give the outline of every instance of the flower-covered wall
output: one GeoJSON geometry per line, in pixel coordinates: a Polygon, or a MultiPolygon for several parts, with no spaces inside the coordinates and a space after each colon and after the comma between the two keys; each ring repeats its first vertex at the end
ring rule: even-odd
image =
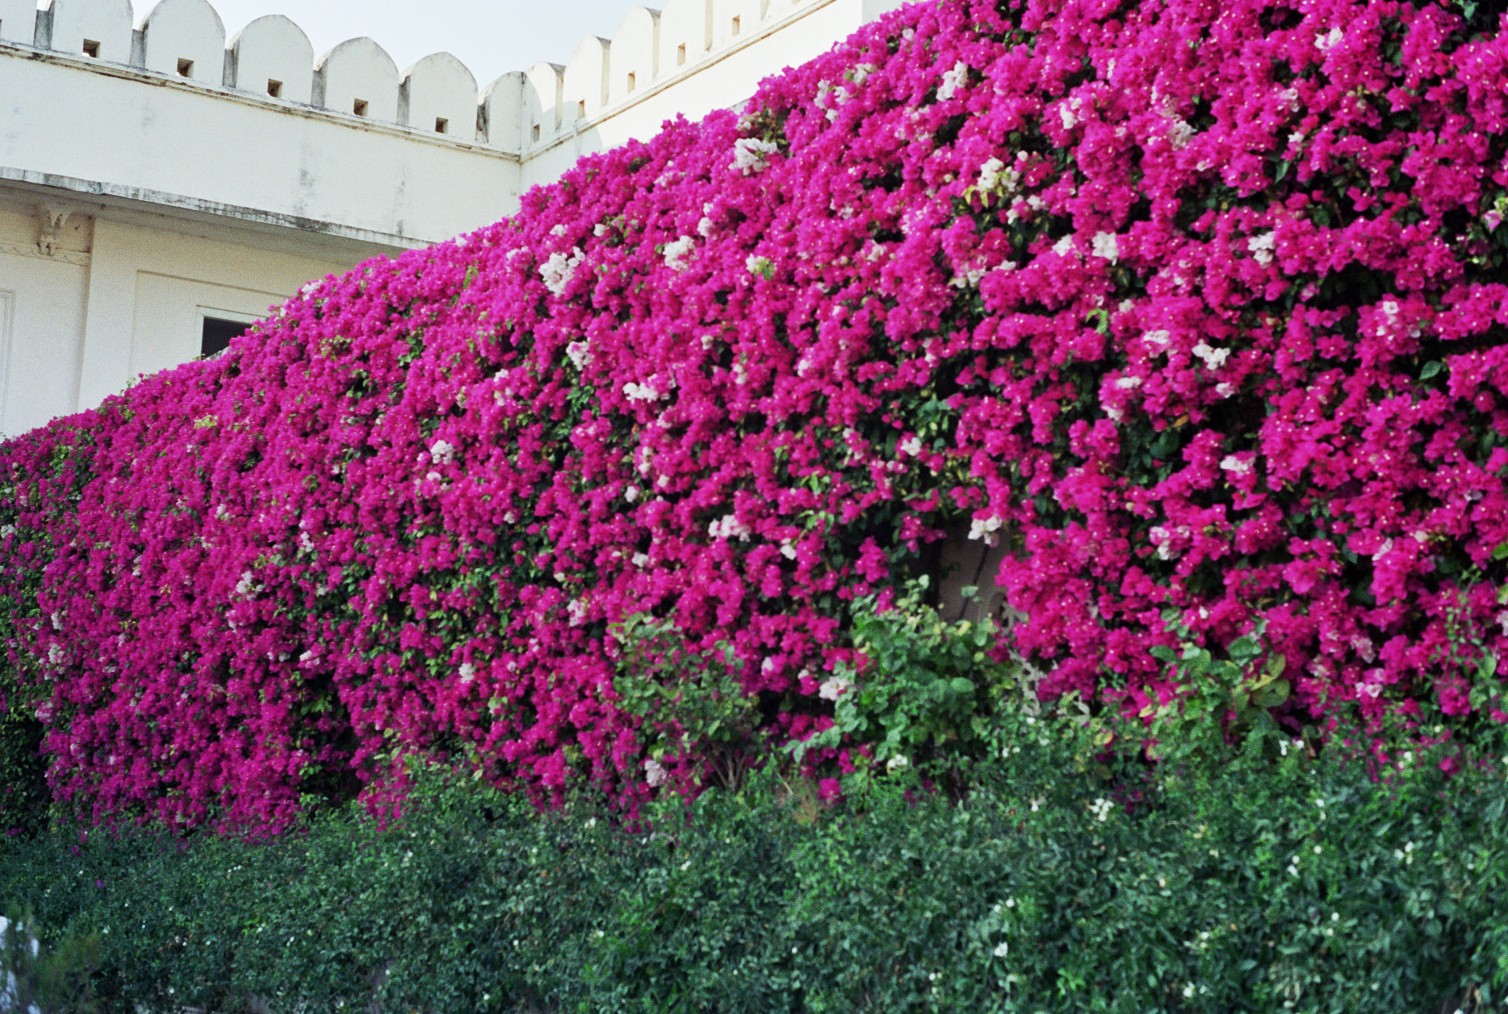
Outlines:
{"type": "Polygon", "coordinates": [[[850,656],[849,603],[912,574],[948,530],[1006,548],[996,581],[1018,619],[996,648],[1032,665],[1045,698],[1073,691],[1131,711],[1178,694],[1175,671],[1149,652],[1174,641],[1163,612],[1178,609],[1196,639],[1219,646],[1258,625],[1284,662],[1295,723],[1347,702],[1370,714],[1431,704],[1458,718],[1503,716],[1470,692],[1461,646],[1479,669],[1508,646],[1498,592],[1508,535],[1508,346],[1504,32],[1448,3],[946,0],[898,11],[811,64],[769,80],[741,114],[722,113],[585,161],[497,226],[311,285],[223,357],[150,377],[122,397],[0,447],[0,631],[7,643],[6,693],[40,722],[53,796],[87,814],[280,825],[310,796],[340,796],[384,779],[407,751],[459,758],[547,798],[575,779],[632,799],[646,791],[643,743],[614,686],[615,624],[635,615],[671,620],[694,649],[730,641],[766,728],[787,739],[824,725],[833,705],[818,688],[850,656]]]}

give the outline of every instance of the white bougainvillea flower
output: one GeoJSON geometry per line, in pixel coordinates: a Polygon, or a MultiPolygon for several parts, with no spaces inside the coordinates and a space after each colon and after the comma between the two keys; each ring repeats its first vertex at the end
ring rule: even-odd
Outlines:
{"type": "Polygon", "coordinates": [[[647,759],[644,763],[647,784],[651,787],[658,787],[664,784],[668,779],[668,771],[656,759],[647,759]]]}
{"type": "Polygon", "coordinates": [[[964,61],[958,61],[954,66],[943,74],[937,93],[937,98],[941,101],[946,101],[952,98],[967,82],[969,67],[964,61]]]}
{"type": "Polygon", "coordinates": [[[734,145],[734,159],[728,168],[741,172],[745,175],[756,173],[766,168],[768,164],[768,156],[778,151],[778,145],[774,142],[756,138],[739,138],[734,145]]]}
{"type": "Polygon", "coordinates": [[[584,253],[578,248],[573,248],[569,255],[558,251],[552,254],[540,268],[540,275],[548,290],[553,294],[558,296],[562,294],[574,276],[576,270],[584,258],[584,253]]]}
{"type": "Polygon", "coordinates": [[[683,236],[663,246],[662,253],[664,263],[674,271],[684,271],[688,264],[687,259],[695,248],[695,240],[689,236],[683,236]]]}
{"type": "Polygon", "coordinates": [[[1114,233],[1099,232],[1092,239],[1092,252],[1094,256],[1115,263],[1118,258],[1118,244],[1117,237],[1114,233]]]}
{"type": "Polygon", "coordinates": [[[824,681],[819,688],[819,697],[825,700],[836,701],[853,686],[851,680],[839,674],[834,674],[824,681]]]}

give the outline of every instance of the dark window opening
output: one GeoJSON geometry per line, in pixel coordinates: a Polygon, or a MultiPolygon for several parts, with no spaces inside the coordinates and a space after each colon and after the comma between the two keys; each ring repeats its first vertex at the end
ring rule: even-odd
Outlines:
{"type": "Polygon", "coordinates": [[[280,97],[283,84],[280,80],[273,79],[269,79],[267,83],[267,94],[271,97],[276,98],[280,97]]]}
{"type": "Polygon", "coordinates": [[[435,133],[444,134],[448,133],[448,118],[437,117],[435,121],[435,133]]]}
{"type": "Polygon", "coordinates": [[[187,78],[192,76],[194,64],[192,60],[181,58],[177,60],[177,75],[187,78]]]}
{"type": "Polygon", "coordinates": [[[100,43],[95,40],[83,39],[82,50],[84,55],[91,58],[98,58],[100,50],[100,43]]]}
{"type": "Polygon", "coordinates": [[[359,117],[366,117],[368,110],[368,101],[359,98],[354,100],[353,105],[353,114],[359,117]]]}
{"type": "Polygon", "coordinates": [[[214,356],[228,348],[232,339],[246,332],[252,326],[245,322],[228,320],[206,316],[203,320],[200,356],[206,358],[214,356]]]}

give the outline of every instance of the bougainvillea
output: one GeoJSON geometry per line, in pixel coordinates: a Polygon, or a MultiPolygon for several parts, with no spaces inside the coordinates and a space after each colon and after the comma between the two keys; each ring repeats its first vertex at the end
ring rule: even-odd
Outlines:
{"type": "Polygon", "coordinates": [[[821,685],[848,655],[848,602],[893,586],[948,531],[1010,542],[997,579],[1018,620],[997,646],[1039,668],[1044,697],[1075,691],[1121,708],[1177,695],[1173,672],[1149,650],[1173,642],[1162,613],[1178,608],[1194,638],[1221,645],[1262,621],[1302,716],[1351,700],[1370,713],[1432,701],[1450,716],[1471,712],[1457,650],[1462,637],[1499,656],[1508,648],[1498,552],[1508,541],[1508,232],[1507,33],[1446,4],[1379,0],[940,1],[889,15],[817,61],[768,81],[747,105],[586,160],[494,227],[312,284],[222,357],[148,378],[119,399],[0,448],[9,655],[44,726],[54,795],[86,812],[279,825],[310,795],[340,795],[385,779],[406,750],[463,758],[546,797],[579,778],[630,798],[696,764],[694,756],[645,764],[633,719],[615,705],[612,626],[634,615],[670,620],[694,648],[729,640],[770,730],[790,738],[830,720],[821,685]],[[54,465],[54,449],[83,435],[76,464],[54,465]],[[39,513],[38,499],[68,495],[68,510],[39,513]],[[63,467],[57,491],[35,474],[63,467]]]}

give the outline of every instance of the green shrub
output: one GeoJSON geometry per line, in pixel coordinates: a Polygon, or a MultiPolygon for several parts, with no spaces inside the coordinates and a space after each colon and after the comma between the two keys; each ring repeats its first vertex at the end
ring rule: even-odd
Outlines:
{"type": "Polygon", "coordinates": [[[42,726],[12,689],[9,700],[0,703],[0,834],[29,834],[45,824],[50,798],[45,779],[46,763],[41,753],[42,726]]]}
{"type": "Polygon", "coordinates": [[[840,803],[818,805],[809,783],[771,769],[750,774],[737,791],[712,789],[691,803],[669,795],[626,825],[586,798],[546,814],[469,778],[421,770],[401,818],[385,827],[351,808],[330,813],[276,843],[55,830],[0,851],[0,893],[35,911],[44,949],[94,937],[99,948],[93,983],[106,1009],[182,1004],[236,1011],[258,996],[276,1011],[355,1009],[375,1000],[379,1010],[607,1010],[1353,1011],[1502,1010],[1508,991],[1508,763],[1508,736],[1486,729],[1473,744],[1417,749],[1409,761],[1384,769],[1338,742],[1321,753],[1234,751],[1226,764],[1190,766],[1176,779],[1104,751],[1100,729],[1057,718],[1022,718],[993,724],[957,798],[885,778],[867,778],[840,803]]]}
{"type": "Polygon", "coordinates": [[[84,417],[75,417],[0,446],[0,782],[0,835],[32,834],[46,823],[51,797],[45,779],[45,762],[42,756],[43,723],[38,720],[39,706],[45,711],[52,689],[39,660],[18,647],[38,630],[59,624],[59,615],[44,616],[38,600],[47,566],[54,560],[55,540],[71,538],[79,496],[91,478],[96,434],[84,417]]]}
{"type": "Polygon", "coordinates": [[[614,690],[618,707],[636,720],[638,736],[646,762],[652,762],[668,778],[676,774],[687,789],[709,785],[737,788],[762,752],[760,739],[755,734],[759,714],[756,701],[742,690],[738,660],[730,644],[723,642],[713,652],[699,653],[688,647],[673,622],[635,613],[612,627],[612,640],[616,648],[614,690]]]}
{"type": "Polygon", "coordinates": [[[907,584],[889,608],[880,608],[875,596],[862,597],[853,604],[854,644],[864,662],[861,669],[842,665],[824,685],[823,694],[834,698],[832,726],[787,748],[799,764],[815,751],[851,748],[854,770],[847,781],[850,792],[873,776],[888,775],[909,782],[922,769],[935,776],[949,777],[970,760],[979,757],[1002,709],[1020,707],[1021,666],[994,660],[989,653],[997,639],[991,622],[945,621],[937,609],[925,602],[929,581],[925,576],[907,584]]]}

